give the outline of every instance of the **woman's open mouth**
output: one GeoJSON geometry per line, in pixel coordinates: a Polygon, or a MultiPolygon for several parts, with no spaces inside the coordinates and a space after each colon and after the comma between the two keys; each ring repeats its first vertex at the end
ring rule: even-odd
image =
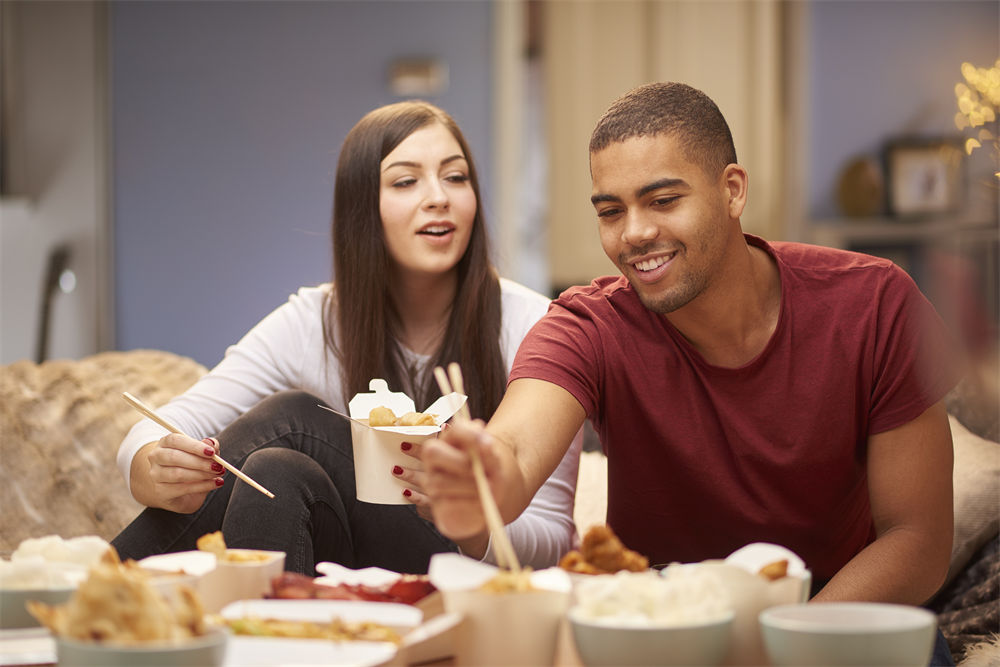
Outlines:
{"type": "Polygon", "coordinates": [[[454,226],[443,224],[433,224],[424,227],[417,232],[417,234],[434,237],[443,237],[455,230],[454,226]]]}

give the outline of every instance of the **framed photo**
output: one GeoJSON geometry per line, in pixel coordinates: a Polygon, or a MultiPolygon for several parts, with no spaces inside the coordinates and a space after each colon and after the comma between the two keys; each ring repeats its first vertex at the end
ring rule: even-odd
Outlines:
{"type": "Polygon", "coordinates": [[[960,140],[954,139],[936,139],[932,140],[900,140],[889,142],[885,150],[886,188],[888,211],[898,217],[927,217],[955,212],[962,208],[965,190],[964,175],[964,157],[960,140]]]}

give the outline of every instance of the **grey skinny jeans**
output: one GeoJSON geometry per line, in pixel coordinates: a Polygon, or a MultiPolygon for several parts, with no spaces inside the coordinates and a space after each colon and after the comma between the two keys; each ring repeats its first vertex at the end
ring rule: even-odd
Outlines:
{"type": "Polygon", "coordinates": [[[304,391],[283,391],[265,399],[218,434],[222,457],[276,495],[272,500],[226,471],[223,486],[209,493],[201,508],[187,515],[154,508],[147,508],[111,542],[122,558],[139,559],[156,554],[195,549],[199,536],[221,529],[228,547],[286,551],[285,570],[315,576],[315,563],[328,560],[352,568],[375,566],[405,573],[426,573],[433,553],[458,551],[456,544],[439,533],[431,522],[421,518],[413,505],[377,505],[356,500],[352,443],[348,421],[318,407],[321,401],[304,391]]]}

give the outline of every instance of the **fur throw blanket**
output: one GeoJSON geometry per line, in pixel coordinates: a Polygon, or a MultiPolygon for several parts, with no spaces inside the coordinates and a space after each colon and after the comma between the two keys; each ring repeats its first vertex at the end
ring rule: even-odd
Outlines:
{"type": "Polygon", "coordinates": [[[127,390],[155,407],[184,391],[207,371],[203,366],[188,358],[156,350],[99,353],[80,360],[54,360],[39,364],[24,360],[0,367],[0,508],[0,554],[9,555],[25,538],[56,534],[67,538],[82,535],[95,535],[111,540],[142,508],[133,500],[115,465],[117,447],[126,432],[141,416],[120,397],[127,390]]]}

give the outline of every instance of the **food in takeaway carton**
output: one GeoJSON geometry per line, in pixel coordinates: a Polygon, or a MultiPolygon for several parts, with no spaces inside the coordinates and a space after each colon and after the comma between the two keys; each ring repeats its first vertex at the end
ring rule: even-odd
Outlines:
{"type": "Polygon", "coordinates": [[[227,547],[221,531],[201,536],[197,541],[198,550],[155,555],[143,559],[138,563],[149,572],[182,572],[196,577],[195,587],[207,612],[216,613],[229,603],[237,600],[260,598],[270,592],[270,581],[284,571],[286,552],[250,549],[236,549],[227,547]]]}
{"type": "Polygon", "coordinates": [[[572,585],[568,573],[558,567],[535,571],[526,568],[517,573],[499,570],[495,567],[455,553],[442,553],[432,556],[429,569],[430,580],[442,593],[446,612],[462,616],[462,621],[455,630],[455,665],[551,665],[554,661],[559,629],[570,603],[572,585]]]}
{"type": "Polygon", "coordinates": [[[753,543],[740,548],[723,560],[707,560],[700,564],[720,577],[731,597],[735,614],[731,629],[730,648],[723,665],[751,665],[768,664],[768,659],[761,635],[758,617],[763,610],[776,605],[804,602],[808,599],[811,586],[811,574],[800,557],[788,549],[777,545],[765,543],[753,543]]]}
{"type": "Polygon", "coordinates": [[[440,432],[442,424],[450,419],[466,401],[466,397],[456,393],[449,394],[438,399],[422,413],[416,413],[413,399],[401,392],[391,392],[385,379],[372,379],[368,385],[372,392],[356,394],[349,403],[357,492],[357,499],[365,502],[383,504],[404,504],[408,502],[403,495],[407,484],[390,473],[394,466],[421,469],[420,460],[404,453],[400,448],[403,441],[418,444],[440,432]],[[375,426],[370,423],[370,416],[375,416],[375,426]]]}

